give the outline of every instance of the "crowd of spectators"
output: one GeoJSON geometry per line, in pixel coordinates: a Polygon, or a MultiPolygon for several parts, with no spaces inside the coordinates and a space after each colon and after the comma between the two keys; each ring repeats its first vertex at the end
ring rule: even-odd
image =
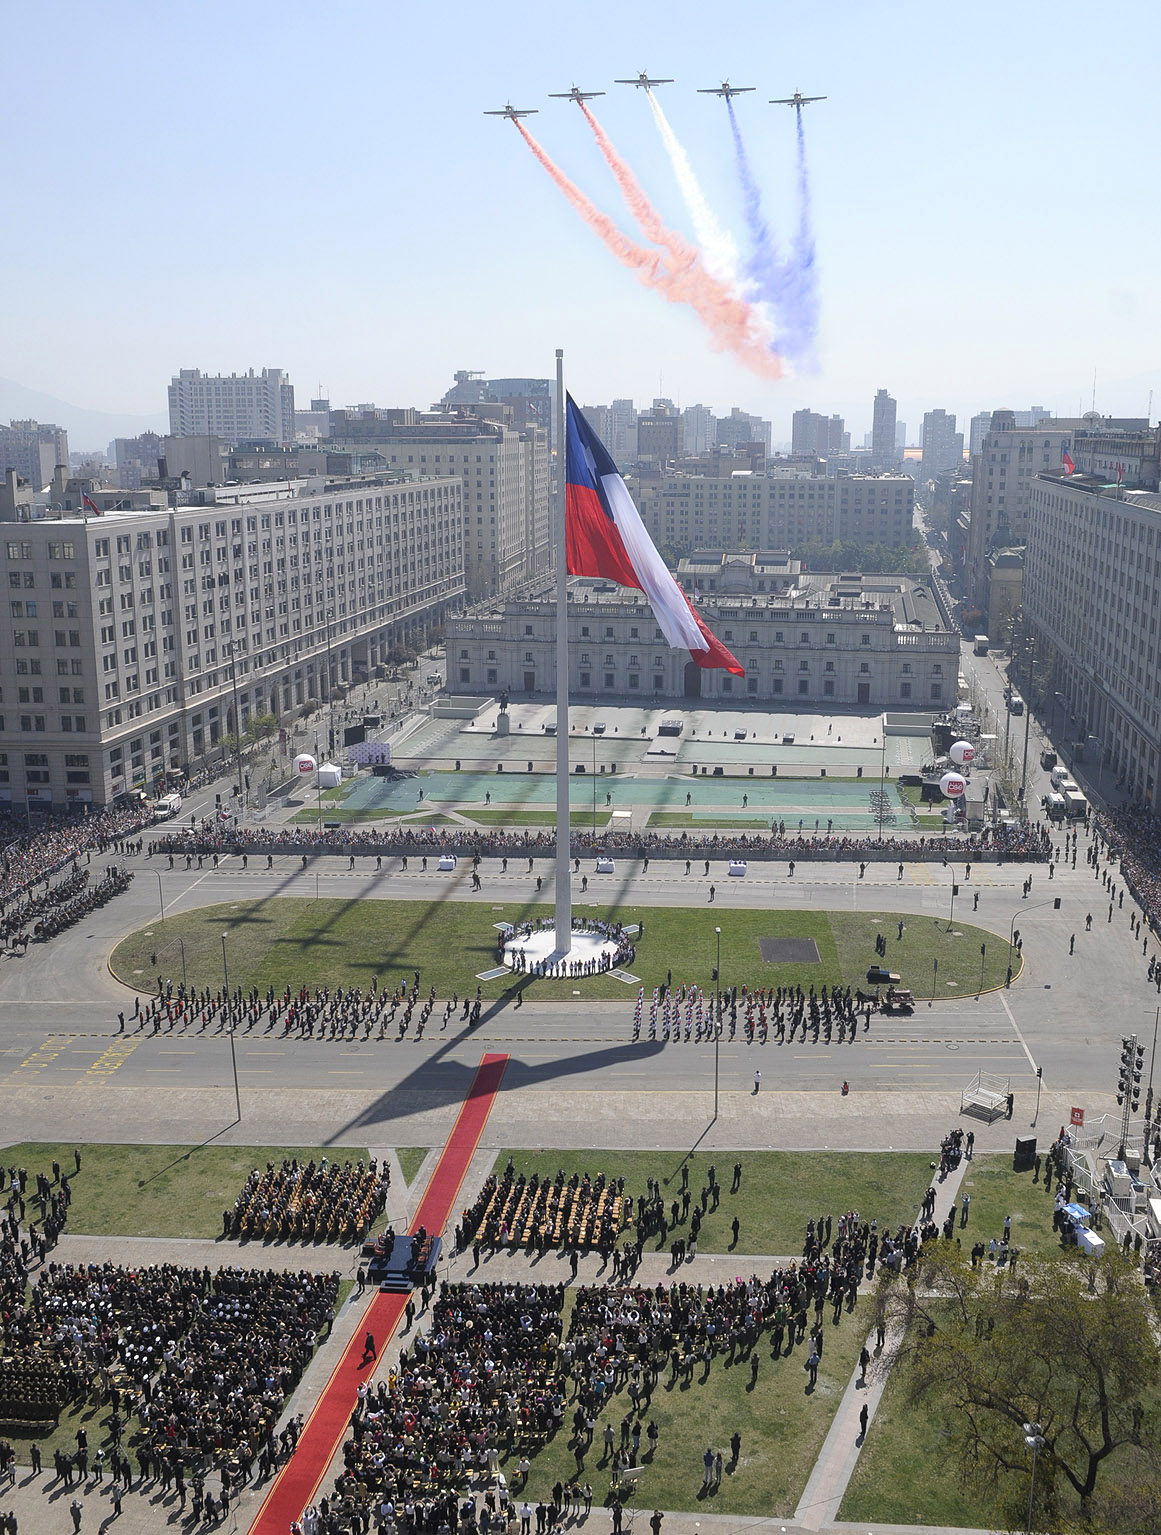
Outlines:
{"type": "Polygon", "coordinates": [[[50,1263],[24,1300],[7,1308],[0,1322],[0,1348],[8,1364],[21,1367],[27,1377],[54,1382],[60,1403],[89,1401],[109,1404],[109,1433],[118,1452],[123,1441],[135,1451],[144,1476],[161,1465],[179,1479],[186,1472],[222,1471],[224,1484],[246,1483],[256,1465],[267,1474],[279,1458],[273,1431],[286,1402],[312,1356],[320,1332],[330,1324],[338,1294],[339,1274],[184,1268],[168,1264],[130,1270],[110,1264],[71,1267],[50,1263]]]}
{"type": "Polygon", "coordinates": [[[337,1163],[324,1157],[301,1164],[297,1159],[284,1159],[279,1167],[267,1162],[265,1170],[253,1169],[231,1209],[223,1211],[223,1235],[244,1241],[257,1239],[281,1241],[352,1243],[364,1241],[385,1205],[389,1183],[389,1168],[379,1168],[377,1160],[337,1163]]]}
{"type": "Polygon", "coordinates": [[[1127,887],[1155,933],[1161,934],[1161,819],[1150,807],[1122,805],[1091,813],[1095,828],[1114,857],[1119,851],[1121,871],[1127,887]]]}
{"type": "Polygon", "coordinates": [[[614,1242],[625,1221],[631,1218],[632,1200],[624,1200],[624,1178],[608,1180],[602,1172],[595,1178],[575,1172],[568,1180],[560,1169],[553,1180],[516,1173],[510,1160],[502,1178],[490,1174],[476,1202],[462,1213],[456,1244],[462,1248],[475,1239],[491,1249],[524,1247],[541,1251],[556,1247],[578,1250],[603,1247],[614,1242]]]}
{"type": "MultiPolygon", "coordinates": [[[[922,860],[943,857],[1046,861],[1049,855],[1050,833],[1037,825],[1004,822],[977,834],[909,837],[897,836],[810,835],[781,821],[771,833],[704,834],[627,831],[570,831],[573,854],[605,852],[652,858],[727,857],[829,861],[873,861],[922,860]]],[[[207,819],[198,826],[172,830],[151,842],[151,852],[176,856],[264,853],[405,856],[452,853],[458,856],[554,856],[555,832],[542,830],[507,831],[503,830],[421,826],[360,829],[351,825],[319,830],[303,826],[243,827],[207,819]]]]}
{"type": "Polygon", "coordinates": [[[437,1527],[445,1518],[453,1529],[458,1524],[456,1495],[478,1477],[482,1483],[497,1472],[501,1457],[542,1446],[563,1423],[565,1396],[560,1347],[565,1287],[509,1284],[481,1285],[445,1285],[433,1307],[430,1323],[390,1371],[376,1383],[362,1386],[330,1507],[345,1524],[387,1502],[399,1510],[412,1505],[415,1528],[437,1527]]]}
{"type": "Polygon", "coordinates": [[[143,803],[134,806],[98,812],[81,819],[52,823],[43,829],[30,833],[10,816],[0,819],[0,900],[8,902],[30,891],[38,883],[67,866],[78,867],[82,856],[91,861],[91,853],[126,852],[138,843],[138,834],[153,821],[153,810],[143,803]]]}

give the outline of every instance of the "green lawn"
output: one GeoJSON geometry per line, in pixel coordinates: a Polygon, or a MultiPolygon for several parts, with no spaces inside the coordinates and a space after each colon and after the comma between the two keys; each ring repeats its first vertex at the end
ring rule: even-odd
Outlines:
{"type": "MultiPolygon", "coordinates": [[[[388,989],[418,967],[423,988],[434,983],[439,996],[475,992],[477,973],[495,967],[496,923],[548,915],[552,907],[535,899],[533,876],[528,879],[528,903],[487,905],[445,899],[402,901],[311,899],[316,885],[308,873],[300,883],[305,899],[279,898],[214,905],[154,923],[121,941],[109,962],[115,976],[147,992],[156,990],[156,976],[180,974],[182,939],[189,984],[219,988],[223,976],[222,936],[225,932],[231,985],[281,991],[286,984],[369,985],[375,975],[388,989]]],[[[981,978],[980,945],[986,943],[982,980],[985,988],[1004,982],[1007,941],[983,929],[924,916],[907,915],[901,940],[895,914],[626,907],[615,904],[593,909],[593,916],[646,924],[633,969],[648,990],[664,981],[671,967],[674,979],[710,987],[716,955],[715,926],[720,926],[723,982],[753,988],[803,983],[865,985],[866,969],[877,960],[873,943],[878,932],[887,938],[887,961],[921,997],[942,997],[974,994],[981,978]],[[764,963],[757,941],[763,936],[813,937],[817,943],[819,963],[764,963]]],[[[572,1000],[575,995],[631,1002],[635,989],[605,974],[576,981],[503,977],[482,984],[486,999],[526,988],[534,998],[572,1000]]],[[[699,864],[687,886],[691,899],[709,892],[699,864]]]]}
{"type": "MultiPolygon", "coordinates": [[[[773,1362],[768,1341],[759,1343],[759,1377],[753,1389],[748,1361],[728,1367],[721,1356],[713,1361],[705,1381],[699,1365],[690,1384],[669,1385],[673,1373],[666,1367],[650,1404],[644,1408],[643,1423],[655,1418],[661,1432],[655,1461],[643,1456],[641,1477],[631,1505],[644,1513],[652,1509],[760,1517],[788,1516],[796,1507],[865,1339],[868,1313],[863,1308],[833,1328],[828,1321],[816,1391],[807,1395],[803,1366],[807,1351],[801,1346],[773,1362]],[[727,1472],[715,1492],[703,1494],[701,1455],[707,1445],[721,1451],[728,1464],[730,1435],[736,1430],[742,1435],[741,1457],[737,1471],[727,1472]]],[[[567,1481],[579,1472],[571,1447],[571,1409],[566,1412],[566,1426],[535,1457],[528,1482],[533,1501],[547,1494],[557,1478],[567,1481]]],[[[606,1420],[616,1428],[632,1405],[627,1393],[618,1393],[597,1420],[596,1433],[578,1477],[592,1482],[597,1506],[606,1500],[609,1478],[601,1437],[606,1420]]]]}
{"type": "MultiPolygon", "coordinates": [[[[92,1143],[81,1146],[82,1170],[71,1177],[72,1198],[66,1229],[67,1233],[135,1237],[214,1238],[221,1233],[223,1209],[232,1205],[251,1169],[292,1157],[308,1161],[325,1153],[331,1160],[367,1159],[369,1152],[362,1147],[290,1147],[248,1146],[116,1145],[92,1143]]],[[[51,1176],[52,1161],[59,1161],[63,1173],[73,1174],[73,1146],[48,1143],[19,1143],[0,1150],[0,1163],[24,1167],[29,1171],[29,1189],[34,1191],[37,1171],[51,1176]]],[[[223,1262],[228,1261],[230,1244],[223,1244],[223,1262]]]]}
{"type": "Polygon", "coordinates": [[[962,1183],[961,1194],[970,1194],[969,1225],[961,1237],[968,1248],[978,1240],[1001,1239],[1005,1217],[1012,1216],[1012,1243],[1024,1253],[1045,1254],[1060,1250],[1060,1240],[1052,1225],[1053,1197],[1046,1193],[1043,1181],[1033,1183],[1033,1171],[1013,1172],[1011,1155],[995,1154],[976,1158],[970,1165],[962,1183]]]}
{"type": "Polygon", "coordinates": [[[776,816],[755,816],[746,811],[717,810],[711,806],[696,812],[689,810],[668,812],[655,810],[649,817],[648,826],[652,828],[696,828],[703,830],[712,825],[719,825],[730,830],[762,830],[769,831],[773,820],[777,820],[776,816]]]}
{"type": "MultiPolygon", "coordinates": [[[[855,1208],[867,1219],[878,1217],[881,1227],[912,1221],[931,1176],[929,1153],[757,1152],[689,1155],[689,1187],[696,1204],[713,1162],[722,1191],[719,1209],[705,1213],[699,1240],[699,1252],[726,1253],[732,1241],[731,1223],[736,1213],[740,1223],[738,1252],[791,1258],[802,1254],[807,1220],[829,1214],[835,1217],[855,1208]],[[739,1194],[730,1194],[734,1161],[742,1161],[743,1173],[739,1194]]],[[[502,1172],[510,1156],[518,1172],[554,1177],[557,1171],[624,1176],[626,1194],[644,1194],[650,1175],[660,1182],[667,1206],[680,1195],[682,1155],[676,1152],[616,1151],[566,1151],[549,1149],[501,1151],[493,1169],[502,1172]]],[[[667,1251],[673,1235],[646,1244],[667,1251]]],[[[676,1234],[689,1236],[686,1222],[676,1234]]]]}
{"type": "Polygon", "coordinates": [[[396,1155],[400,1164],[405,1184],[409,1187],[415,1180],[420,1168],[427,1157],[431,1148],[425,1147],[405,1147],[396,1149],[396,1155]]]}

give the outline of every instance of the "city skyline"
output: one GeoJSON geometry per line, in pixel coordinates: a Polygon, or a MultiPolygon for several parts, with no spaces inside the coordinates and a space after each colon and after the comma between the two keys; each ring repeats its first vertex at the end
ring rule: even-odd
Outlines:
{"type": "MultiPolygon", "coordinates": [[[[21,297],[5,316],[0,373],[89,410],[161,416],[168,379],[181,368],[283,367],[305,401],[319,388],[336,403],[431,404],[459,366],[515,375],[548,374],[554,346],[564,346],[570,391],[579,399],[733,403],[773,421],[775,440],[788,440],[794,409],[841,414],[860,438],[877,388],[887,387],[912,429],[935,406],[960,415],[1038,400],[1069,416],[1093,403],[1104,413],[1143,415],[1161,374],[1149,347],[1161,315],[1149,268],[1160,216],[1137,191],[1139,148],[1149,142],[1148,35],[1159,30],[1154,10],[1132,3],[1122,13],[1140,43],[1129,53],[1075,4],[1057,10],[1053,26],[987,2],[973,13],[975,47],[950,15],[899,3],[869,13],[842,3],[808,15],[745,3],[717,22],[707,48],[701,10],[678,4],[660,36],[654,15],[597,5],[566,58],[530,6],[493,36],[459,3],[444,11],[439,54],[432,53],[426,18],[350,4],[345,27],[318,34],[304,5],[205,6],[199,31],[174,14],[125,1],[95,12],[70,3],[59,8],[70,43],[47,76],[17,71],[0,106],[10,141],[38,145],[11,165],[10,202],[26,229],[53,233],[6,242],[5,288],[21,297]],[[604,211],[628,220],[579,112],[547,95],[572,83],[607,91],[598,116],[672,224],[690,234],[642,93],[609,84],[645,64],[675,77],[664,105],[720,220],[741,244],[743,224],[724,108],[696,91],[726,74],[759,87],[737,106],[775,230],[785,242],[793,197],[793,116],[765,102],[796,87],[828,96],[807,118],[822,303],[818,372],[767,383],[710,348],[694,318],[642,289],[574,219],[507,123],[479,115],[507,99],[538,108],[537,137],[604,211]],[[1064,237],[1069,215],[1098,173],[1101,187],[1101,247],[1064,237]],[[1085,78],[1117,78],[1088,131],[1072,21],[1085,24],[1085,78]],[[133,217],[115,216],[121,186],[152,184],[160,190],[133,217]],[[114,75],[133,90],[95,91],[93,82],[114,75]],[[341,217],[313,210],[311,185],[341,217]]],[[[12,17],[13,49],[31,54],[40,21],[31,11],[12,17]]]]}

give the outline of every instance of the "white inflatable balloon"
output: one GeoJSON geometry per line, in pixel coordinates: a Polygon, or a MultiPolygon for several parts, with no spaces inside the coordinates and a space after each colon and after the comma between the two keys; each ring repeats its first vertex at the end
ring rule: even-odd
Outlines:
{"type": "Polygon", "coordinates": [[[940,779],[940,788],[944,795],[950,799],[959,797],[964,793],[966,786],[965,780],[958,774],[948,772],[940,779]]]}
{"type": "Polygon", "coordinates": [[[952,744],[949,750],[949,758],[958,766],[966,766],[973,761],[976,753],[974,746],[968,742],[960,740],[952,744]]]}
{"type": "Polygon", "coordinates": [[[306,753],[299,753],[295,759],[295,768],[297,773],[301,775],[309,774],[315,771],[317,763],[314,757],[306,753]]]}

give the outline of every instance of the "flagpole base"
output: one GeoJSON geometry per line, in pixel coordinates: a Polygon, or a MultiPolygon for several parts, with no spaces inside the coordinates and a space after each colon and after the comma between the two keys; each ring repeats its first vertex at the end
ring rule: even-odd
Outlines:
{"type": "Polygon", "coordinates": [[[529,934],[526,926],[513,932],[506,941],[501,961],[514,972],[580,976],[603,973],[628,960],[631,952],[630,939],[596,929],[572,931],[569,946],[565,949],[558,945],[554,922],[542,927],[534,927],[529,934]]]}

